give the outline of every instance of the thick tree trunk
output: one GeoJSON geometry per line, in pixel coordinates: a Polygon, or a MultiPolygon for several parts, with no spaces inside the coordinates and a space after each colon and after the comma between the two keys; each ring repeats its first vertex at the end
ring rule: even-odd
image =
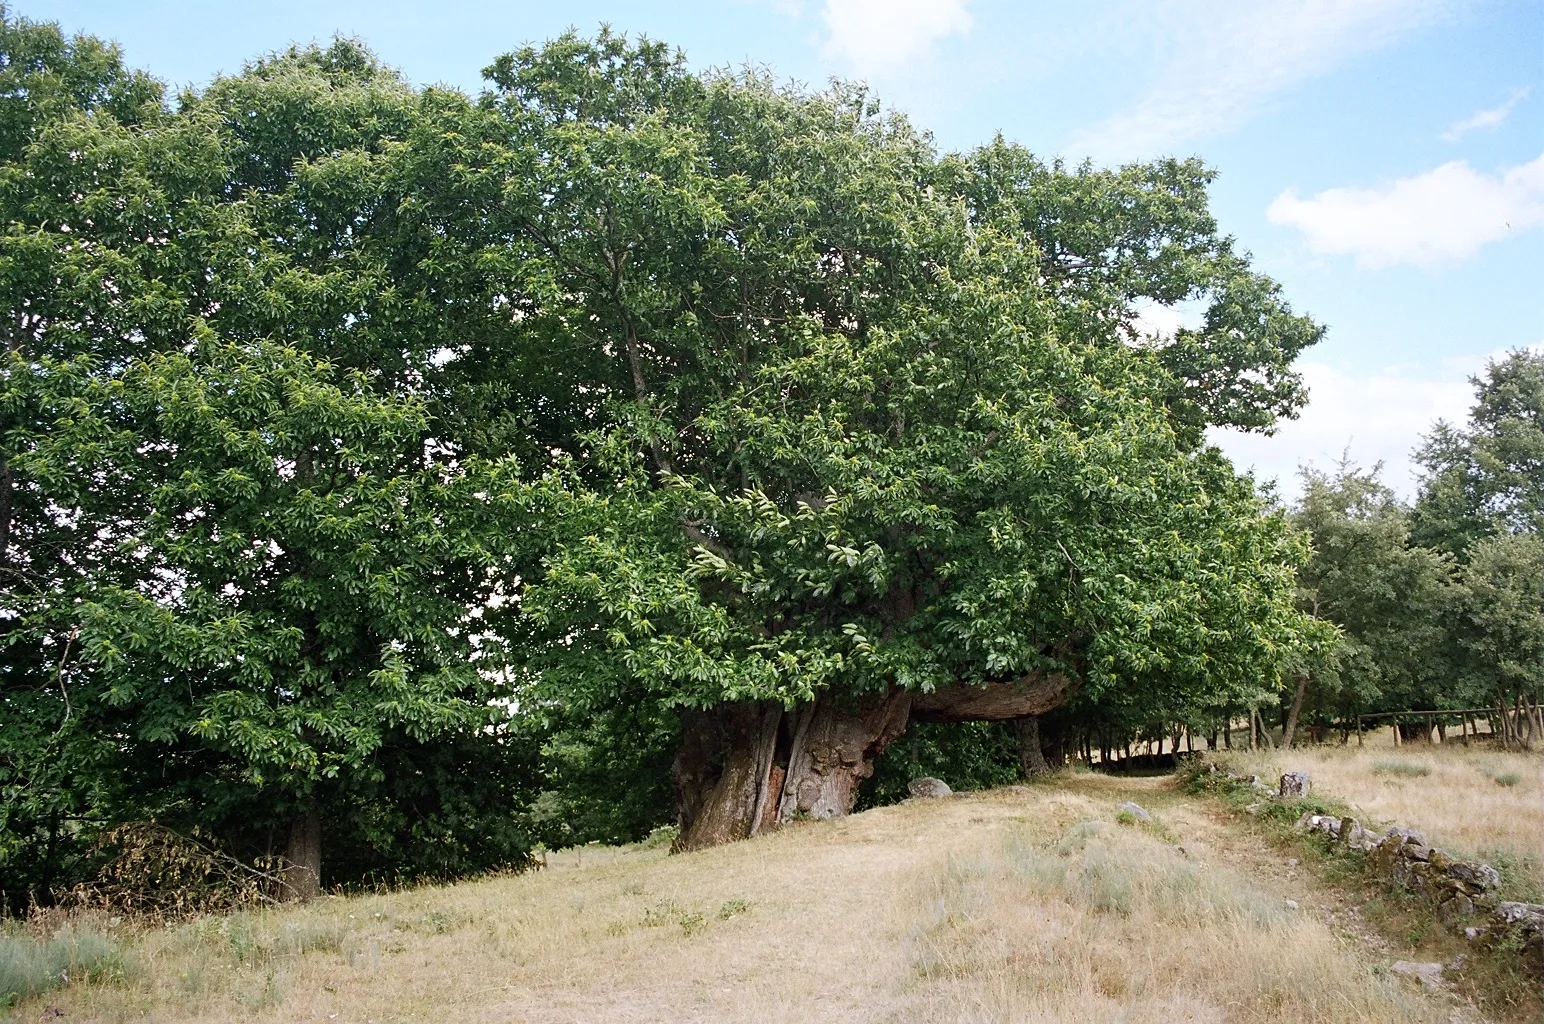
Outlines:
{"type": "Polygon", "coordinates": [[[1040,722],[1038,716],[1028,716],[1024,718],[1014,720],[1014,728],[1018,744],[1020,774],[1022,778],[1028,779],[1049,774],[1051,770],[1044,756],[1040,733],[1040,722]]]}
{"type": "Polygon", "coordinates": [[[1285,724],[1282,746],[1285,750],[1291,748],[1304,701],[1308,679],[1307,674],[1301,674],[1298,678],[1294,698],[1285,724]]]}
{"type": "Polygon", "coordinates": [[[314,810],[298,814],[290,824],[283,877],[288,889],[289,898],[305,901],[315,899],[321,895],[320,875],[321,867],[321,823],[319,814],[314,810]]]}
{"type": "Polygon", "coordinates": [[[912,719],[937,722],[1007,721],[1045,713],[1064,702],[1075,684],[1067,677],[1033,675],[1010,683],[952,687],[924,695],[898,690],[844,703],[824,696],[789,713],[772,704],[734,703],[682,715],[682,738],[672,770],[677,786],[677,819],[680,831],[672,850],[684,852],[747,838],[776,825],[802,818],[823,819],[849,815],[856,802],[860,783],[874,772],[874,760],[903,733],[912,719]]]}
{"type": "Polygon", "coordinates": [[[690,712],[682,716],[682,739],[673,767],[677,790],[677,818],[681,830],[674,847],[679,852],[746,838],[759,829],[770,794],[768,789],[782,711],[779,706],[742,702],[726,704],[706,712],[690,712]]]}
{"type": "Polygon", "coordinates": [[[824,698],[802,710],[790,738],[790,756],[777,819],[782,824],[797,818],[823,819],[848,815],[856,803],[859,783],[873,773],[873,760],[906,731],[913,694],[898,690],[881,699],[872,699],[849,708],[824,698]]]}

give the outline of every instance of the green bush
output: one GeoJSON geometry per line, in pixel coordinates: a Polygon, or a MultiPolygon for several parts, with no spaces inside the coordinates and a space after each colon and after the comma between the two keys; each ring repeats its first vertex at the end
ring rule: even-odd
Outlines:
{"type": "Polygon", "coordinates": [[[0,934],[0,1006],[12,1005],[19,1000],[65,984],[102,977],[119,969],[121,963],[116,945],[106,937],[87,929],[63,929],[45,940],[22,934],[0,934]]]}
{"type": "Polygon", "coordinates": [[[1009,724],[994,722],[968,722],[964,723],[915,723],[876,760],[874,775],[862,784],[856,810],[862,810],[897,802],[907,797],[909,781],[922,775],[940,778],[956,791],[980,790],[1013,783],[1019,778],[1017,741],[1009,724]]]}

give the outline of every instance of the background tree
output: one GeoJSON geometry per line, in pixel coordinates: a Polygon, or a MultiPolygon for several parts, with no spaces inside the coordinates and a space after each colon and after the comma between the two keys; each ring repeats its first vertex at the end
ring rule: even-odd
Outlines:
{"type": "Polygon", "coordinates": [[[1453,553],[1463,565],[1451,643],[1463,688],[1490,704],[1517,710],[1497,717],[1508,738],[1532,741],[1539,728],[1539,681],[1544,659],[1537,642],[1538,623],[1544,611],[1539,592],[1538,548],[1544,532],[1544,354],[1519,349],[1489,363],[1484,374],[1470,379],[1477,393],[1468,424],[1461,429],[1439,422],[1416,455],[1426,471],[1414,515],[1416,539],[1453,553]]]}
{"type": "Polygon", "coordinates": [[[243,853],[288,848],[301,892],[321,881],[320,834],[349,851],[339,866],[384,877],[452,873],[524,860],[517,767],[530,767],[491,691],[499,645],[478,625],[512,549],[488,498],[507,489],[508,460],[482,461],[441,438],[443,335],[494,308],[405,272],[426,257],[423,238],[401,228],[386,150],[443,101],[411,89],[351,43],[269,57],[166,110],[153,83],[122,71],[111,49],[22,21],[7,21],[8,69],[34,75],[12,90],[47,119],[12,149],[4,169],[11,220],[3,254],[12,333],[4,379],[7,571],[5,770],[18,800],[7,800],[6,890],[14,896],[55,884],[59,846],[81,850],[93,824],[147,817],[212,832],[243,853]],[[82,65],[106,84],[74,90],[91,102],[45,102],[58,82],[83,80],[82,65]]]}
{"type": "Polygon", "coordinates": [[[1325,722],[1376,710],[1428,709],[1469,706],[1475,695],[1455,685],[1448,627],[1452,609],[1454,566],[1451,557],[1410,543],[1410,512],[1379,479],[1379,466],[1365,471],[1343,459],[1333,474],[1306,468],[1302,471],[1303,493],[1293,513],[1293,523],[1309,537],[1313,555],[1299,573],[1300,608],[1339,628],[1338,642],[1307,650],[1297,676],[1303,683],[1295,705],[1312,720],[1325,722]]]}
{"type": "Polygon", "coordinates": [[[1413,521],[1416,542],[1445,550],[1463,559],[1472,542],[1499,533],[1526,533],[1537,535],[1544,531],[1544,354],[1518,350],[1488,364],[1485,374],[1470,379],[1477,396],[1466,427],[1460,428],[1438,421],[1415,456],[1425,471],[1413,521]]]}

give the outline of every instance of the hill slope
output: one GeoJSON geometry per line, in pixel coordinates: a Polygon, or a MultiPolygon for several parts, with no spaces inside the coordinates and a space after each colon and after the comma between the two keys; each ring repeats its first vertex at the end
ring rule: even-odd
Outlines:
{"type": "Polygon", "coordinates": [[[1168,779],[1118,779],[1082,774],[1040,785],[883,808],[836,822],[797,825],[755,840],[679,857],[639,847],[566,851],[535,874],[369,897],[327,900],[307,908],[198,923],[141,937],[127,984],[59,991],[18,1011],[31,1019],[47,1006],[64,1007],[70,1018],[154,1020],[584,1022],[609,1021],[1341,1021],[1438,1022],[1467,1019],[1444,994],[1423,991],[1383,971],[1394,957],[1353,936],[1340,902],[1263,845],[1224,826],[1211,805],[1178,795],[1168,779]],[[1156,828],[1117,823],[1115,803],[1133,797],[1156,813],[1156,828]]]}

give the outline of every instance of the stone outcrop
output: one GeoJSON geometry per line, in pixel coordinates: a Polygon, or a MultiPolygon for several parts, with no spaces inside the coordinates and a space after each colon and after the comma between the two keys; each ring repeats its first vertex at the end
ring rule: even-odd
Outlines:
{"type": "Polygon", "coordinates": [[[1390,828],[1380,834],[1364,828],[1354,818],[1306,813],[1296,822],[1299,831],[1321,833],[1348,848],[1365,854],[1378,873],[1408,891],[1425,893],[1438,903],[1438,918],[1445,925],[1456,930],[1466,925],[1487,904],[1487,898],[1501,883],[1499,872],[1489,865],[1458,860],[1440,849],[1431,847],[1422,833],[1406,828],[1390,828]]]}
{"type": "Polygon", "coordinates": [[[951,796],[952,792],[949,786],[941,780],[930,777],[920,777],[910,781],[908,785],[908,793],[915,798],[938,798],[951,796]]]}
{"type": "Polygon", "coordinates": [[[1392,973],[1418,981],[1423,987],[1438,988],[1442,987],[1444,964],[1432,962],[1416,962],[1400,960],[1392,964],[1390,969],[1392,973]]]}
{"type": "Polygon", "coordinates": [[[1310,786],[1310,778],[1307,772],[1296,771],[1284,773],[1281,777],[1279,785],[1279,795],[1283,798],[1303,798],[1309,796],[1310,786]]]}
{"type": "Polygon", "coordinates": [[[1118,814],[1128,814],[1140,822],[1151,824],[1153,819],[1150,813],[1144,808],[1134,802],[1129,801],[1120,803],[1116,807],[1118,814]]]}
{"type": "Polygon", "coordinates": [[[1509,901],[1497,904],[1489,918],[1489,925],[1479,937],[1519,948],[1536,966],[1544,968],[1544,905],[1509,901]]]}

